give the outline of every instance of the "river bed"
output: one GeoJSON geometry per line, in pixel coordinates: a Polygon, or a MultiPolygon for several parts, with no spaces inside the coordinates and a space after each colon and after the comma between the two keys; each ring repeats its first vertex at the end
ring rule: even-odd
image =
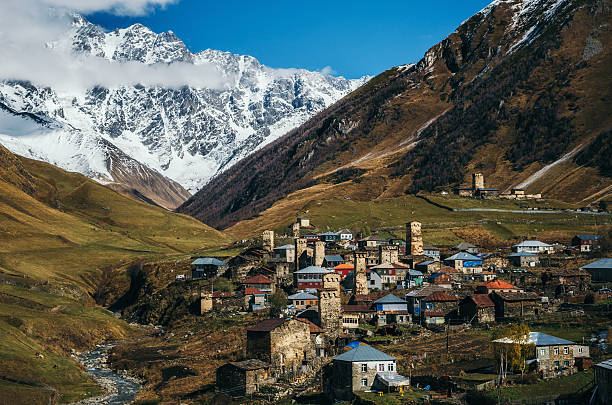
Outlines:
{"type": "Polygon", "coordinates": [[[127,373],[121,372],[116,372],[109,367],[108,362],[108,353],[113,348],[112,344],[97,345],[96,348],[90,351],[81,353],[73,356],[75,359],[85,366],[88,374],[101,386],[104,391],[103,395],[96,397],[88,398],[72,405],[91,405],[96,404],[119,405],[132,403],[140,389],[141,385],[140,381],[127,373]]]}

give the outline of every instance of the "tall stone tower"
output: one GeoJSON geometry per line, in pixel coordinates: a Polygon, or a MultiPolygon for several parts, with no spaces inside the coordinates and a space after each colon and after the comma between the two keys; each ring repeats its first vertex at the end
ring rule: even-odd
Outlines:
{"type": "Polygon", "coordinates": [[[300,237],[300,226],[299,222],[297,222],[292,225],[293,238],[297,239],[298,238],[300,237]]]}
{"type": "Polygon", "coordinates": [[[382,265],[382,263],[399,263],[399,247],[395,245],[380,245],[379,248],[379,261],[382,265]]]}
{"type": "Polygon", "coordinates": [[[322,278],[322,289],[325,290],[332,290],[340,292],[340,288],[341,276],[338,274],[334,272],[329,272],[331,273],[324,274],[322,278]]]}
{"type": "Polygon", "coordinates": [[[295,269],[296,271],[300,269],[300,261],[305,259],[304,258],[307,254],[307,240],[302,238],[298,238],[294,240],[295,248],[295,269]]]}
{"type": "Polygon", "coordinates": [[[271,253],[274,249],[274,241],[275,235],[274,231],[268,230],[267,230],[263,232],[262,237],[262,245],[263,249],[271,253]]]}
{"type": "Polygon", "coordinates": [[[315,243],[314,250],[314,265],[319,267],[323,265],[323,263],[325,255],[325,242],[320,241],[316,241],[315,243]]]}
{"type": "Polygon", "coordinates": [[[406,231],[407,235],[406,238],[407,246],[410,250],[410,255],[423,255],[423,242],[421,230],[421,222],[413,221],[406,224],[406,231]]]}
{"type": "Polygon", "coordinates": [[[342,327],[342,311],[340,293],[340,286],[341,276],[333,271],[322,276],[322,285],[323,287],[319,293],[319,314],[322,328],[326,331],[327,336],[333,338],[338,335],[342,327]]]}
{"type": "Polygon", "coordinates": [[[367,279],[366,264],[367,252],[354,251],[354,288],[353,290],[354,294],[365,295],[369,293],[367,279]]]}
{"type": "Polygon", "coordinates": [[[484,189],[484,175],[481,173],[473,173],[472,178],[472,187],[474,191],[480,189],[484,189]]]}

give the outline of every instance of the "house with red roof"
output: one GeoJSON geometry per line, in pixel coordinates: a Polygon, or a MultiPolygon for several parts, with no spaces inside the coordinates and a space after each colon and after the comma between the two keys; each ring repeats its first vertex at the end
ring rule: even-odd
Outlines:
{"type": "Polygon", "coordinates": [[[348,274],[354,270],[354,265],[349,263],[344,263],[339,265],[334,268],[334,271],[338,274],[344,279],[348,274]]]}
{"type": "Polygon", "coordinates": [[[502,280],[496,279],[497,280],[490,281],[477,286],[476,291],[478,293],[485,294],[489,294],[493,292],[519,292],[524,291],[517,288],[513,285],[502,280]]]}
{"type": "Polygon", "coordinates": [[[486,323],[495,322],[495,304],[487,294],[473,294],[466,297],[459,303],[459,314],[462,319],[469,323],[486,323]]]}
{"type": "Polygon", "coordinates": [[[241,284],[245,290],[245,296],[246,294],[246,289],[250,288],[258,290],[263,293],[268,294],[273,294],[275,291],[275,283],[269,278],[262,275],[256,275],[251,277],[250,277],[241,282],[241,284]]]}
{"type": "Polygon", "coordinates": [[[423,300],[425,305],[425,310],[423,313],[424,319],[426,323],[444,323],[446,318],[449,314],[457,309],[457,303],[458,299],[456,297],[452,296],[444,291],[435,291],[423,300]]]}

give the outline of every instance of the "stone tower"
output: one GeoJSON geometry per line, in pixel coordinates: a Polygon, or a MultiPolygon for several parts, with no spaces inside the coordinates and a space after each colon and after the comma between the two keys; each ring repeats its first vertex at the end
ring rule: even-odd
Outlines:
{"type": "Polygon", "coordinates": [[[473,173],[472,180],[472,187],[474,191],[480,189],[484,189],[484,175],[481,173],[473,173]]]}
{"type": "Polygon", "coordinates": [[[423,242],[421,230],[421,223],[419,222],[413,221],[406,224],[406,231],[407,235],[406,238],[407,246],[410,250],[410,255],[423,255],[423,242]]]}
{"type": "Polygon", "coordinates": [[[300,269],[300,261],[304,261],[306,254],[307,256],[307,240],[302,238],[298,238],[296,239],[295,240],[295,269],[296,271],[300,269]]]}
{"type": "Polygon", "coordinates": [[[262,237],[262,245],[263,249],[271,253],[274,249],[274,241],[275,235],[274,231],[268,230],[267,230],[263,232],[262,237]]]}
{"type": "Polygon", "coordinates": [[[213,298],[212,300],[213,295],[212,293],[202,292],[201,291],[200,305],[200,309],[201,315],[202,315],[209,312],[213,309],[213,298]]]}
{"type": "Polygon", "coordinates": [[[299,222],[297,222],[292,225],[293,238],[297,239],[298,238],[300,237],[300,226],[299,222]]]}
{"type": "Polygon", "coordinates": [[[322,289],[325,290],[334,290],[340,292],[340,288],[341,276],[338,274],[334,272],[329,272],[331,273],[324,274],[322,278],[322,289]]]}
{"type": "Polygon", "coordinates": [[[319,267],[323,265],[323,263],[325,255],[325,242],[320,241],[316,241],[315,243],[314,252],[314,265],[319,267]]]}
{"type": "Polygon", "coordinates": [[[379,260],[380,264],[385,263],[399,263],[399,247],[395,245],[380,245],[379,248],[379,260]]]}
{"type": "Polygon", "coordinates": [[[326,332],[327,336],[332,338],[338,335],[342,327],[342,310],[340,294],[340,286],[341,276],[335,272],[331,272],[323,275],[322,280],[323,287],[319,294],[319,311],[321,326],[326,332]]]}
{"type": "Polygon", "coordinates": [[[367,252],[355,251],[354,254],[354,287],[353,291],[355,295],[356,294],[364,295],[368,294],[368,286],[367,279],[366,264],[367,252]]]}

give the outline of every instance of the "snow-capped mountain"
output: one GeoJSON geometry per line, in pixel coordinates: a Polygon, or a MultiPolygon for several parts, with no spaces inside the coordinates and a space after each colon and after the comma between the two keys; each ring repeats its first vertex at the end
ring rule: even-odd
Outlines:
{"type": "MultiPolygon", "coordinates": [[[[0,124],[0,142],[15,152],[37,159],[45,160],[69,170],[75,170],[102,181],[122,183],[139,191],[138,184],[130,184],[129,173],[119,176],[109,170],[109,148],[128,159],[176,181],[192,194],[217,174],[242,158],[288,132],[363,84],[368,78],[351,80],[299,69],[274,69],[264,66],[252,57],[214,50],[191,53],[179,38],[171,32],[157,34],[140,24],[109,32],[77,15],[66,39],[49,42],[48,48],[70,47],[75,54],[92,56],[116,63],[136,63],[156,66],[176,63],[213,67],[226,79],[223,88],[217,89],[184,86],[176,88],[143,85],[110,87],[99,86],[82,91],[70,91],[38,86],[32,83],[5,81],[0,83],[0,104],[15,117],[26,112],[44,120],[46,126],[36,132],[38,136],[6,130],[0,124]]],[[[178,193],[176,200],[185,199],[185,193],[178,193]]]]}

